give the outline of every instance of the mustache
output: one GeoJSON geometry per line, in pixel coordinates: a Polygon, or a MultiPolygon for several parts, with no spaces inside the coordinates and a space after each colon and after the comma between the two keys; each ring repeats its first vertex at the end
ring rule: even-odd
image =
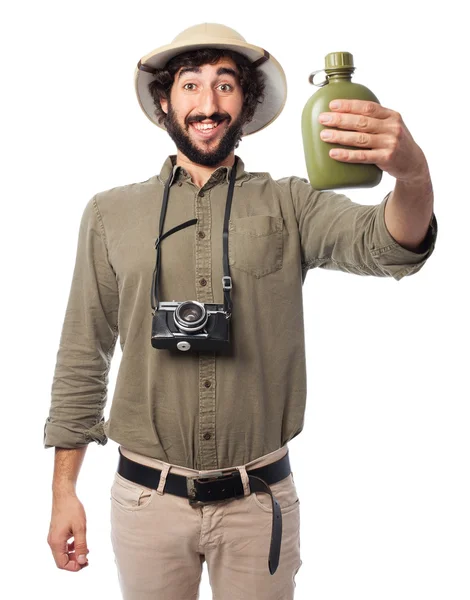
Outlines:
{"type": "Polygon", "coordinates": [[[209,117],[205,116],[199,116],[193,117],[186,122],[189,124],[194,123],[198,123],[208,119],[212,120],[214,122],[219,123],[224,120],[226,119],[230,120],[228,116],[222,115],[218,113],[215,113],[215,114],[209,117]]]}

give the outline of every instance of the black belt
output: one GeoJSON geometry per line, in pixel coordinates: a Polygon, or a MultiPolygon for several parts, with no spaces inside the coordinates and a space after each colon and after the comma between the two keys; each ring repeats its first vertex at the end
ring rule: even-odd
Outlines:
{"type": "MultiPolygon", "coordinates": [[[[244,496],[244,490],[239,469],[224,472],[218,471],[207,475],[188,477],[168,472],[164,488],[164,492],[188,498],[191,505],[200,506],[233,498],[244,496]]],[[[281,459],[268,465],[253,469],[247,471],[249,482],[250,493],[257,492],[267,493],[271,496],[272,508],[272,530],[268,563],[269,573],[273,575],[278,568],[282,534],[282,518],[281,509],[269,486],[287,477],[291,472],[288,452],[281,459]]],[[[124,456],[119,448],[120,457],[117,470],[120,475],[129,480],[149,488],[157,489],[159,485],[161,470],[144,465],[131,460],[124,456]]]]}

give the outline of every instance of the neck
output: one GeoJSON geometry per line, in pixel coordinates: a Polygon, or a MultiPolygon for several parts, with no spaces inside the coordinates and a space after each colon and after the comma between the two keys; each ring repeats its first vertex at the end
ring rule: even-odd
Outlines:
{"type": "Polygon", "coordinates": [[[176,160],[176,165],[182,166],[190,175],[194,184],[200,188],[202,188],[215,170],[221,166],[234,166],[235,154],[233,150],[224,160],[215,166],[210,166],[210,167],[195,163],[191,161],[183,154],[178,149],[176,160]]]}

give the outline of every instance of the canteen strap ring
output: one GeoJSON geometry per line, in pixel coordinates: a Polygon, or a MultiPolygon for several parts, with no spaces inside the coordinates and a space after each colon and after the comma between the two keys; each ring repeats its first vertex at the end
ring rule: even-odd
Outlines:
{"type": "Polygon", "coordinates": [[[325,72],[324,68],[311,73],[309,76],[309,83],[310,83],[318,87],[322,87],[329,83],[327,78],[325,78],[323,82],[317,83],[314,82],[315,75],[321,72],[325,72]]]}

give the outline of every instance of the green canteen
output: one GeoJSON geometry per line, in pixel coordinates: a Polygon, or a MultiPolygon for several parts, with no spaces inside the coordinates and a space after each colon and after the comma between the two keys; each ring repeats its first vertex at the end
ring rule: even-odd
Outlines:
{"type": "Polygon", "coordinates": [[[331,127],[326,127],[318,121],[319,115],[324,112],[334,112],[328,107],[331,100],[343,98],[379,102],[376,96],[365,86],[351,81],[353,72],[355,70],[352,53],[347,52],[333,52],[325,56],[325,69],[326,79],[318,84],[314,82],[315,75],[324,69],[312,72],[309,77],[309,82],[321,88],[308,99],[302,113],[301,126],[306,166],[310,183],[314,189],[322,190],[346,188],[367,188],[376,186],[380,183],[382,176],[382,170],[374,164],[346,163],[336,160],[328,155],[332,148],[343,148],[357,150],[357,147],[340,144],[328,143],[320,138],[320,132],[324,129],[335,129],[331,127]]]}

